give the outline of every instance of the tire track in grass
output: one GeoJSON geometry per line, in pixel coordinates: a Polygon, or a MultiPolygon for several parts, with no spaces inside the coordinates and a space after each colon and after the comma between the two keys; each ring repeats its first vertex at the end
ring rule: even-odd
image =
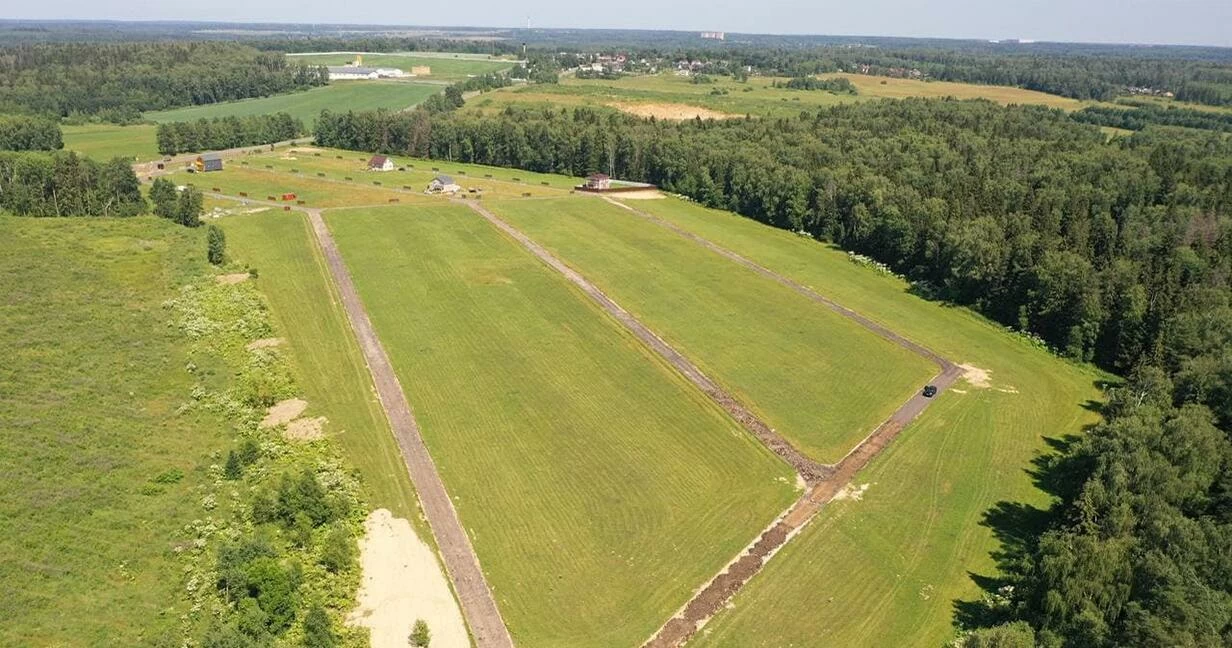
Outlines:
{"type": "MultiPolygon", "coordinates": [[[[828,503],[913,420],[933,401],[918,392],[834,465],[821,464],[805,456],[700,371],[692,363],[576,271],[513,226],[476,203],[467,201],[466,205],[570,281],[687,378],[772,451],[796,469],[808,487],[804,495],[768,527],[723,570],[694,593],[693,597],[644,644],[644,648],[663,648],[683,645],[740,590],[756,573],[828,503]]],[[[853,321],[874,334],[937,364],[940,371],[931,381],[941,393],[963,373],[955,363],[788,278],[712,242],[647,213],[606,198],[610,202],[666,228],[760,274],[853,321]]]]}
{"type": "Polygon", "coordinates": [[[478,559],[422,438],[411,409],[386,353],[377,336],[334,241],[318,209],[304,209],[338,290],[349,320],[359,342],[382,404],[401,450],[405,464],[423,505],[423,510],[439,546],[444,565],[460,601],[462,612],[478,648],[512,648],[513,644],[479,564],[478,559]]]}

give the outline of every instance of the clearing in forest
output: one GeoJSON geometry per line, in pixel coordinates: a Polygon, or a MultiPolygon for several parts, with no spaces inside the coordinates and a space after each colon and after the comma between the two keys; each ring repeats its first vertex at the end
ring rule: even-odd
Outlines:
{"type": "Polygon", "coordinates": [[[794,479],[788,468],[674,372],[542,264],[464,206],[444,205],[436,207],[394,207],[326,213],[328,222],[420,424],[424,438],[466,528],[516,644],[531,646],[632,646],[647,636],[796,497],[794,479]]]}
{"type": "Polygon", "coordinates": [[[936,373],[936,366],[911,352],[879,338],[864,328],[782,285],[718,255],[646,219],[593,197],[574,196],[550,201],[488,203],[489,208],[572,266],[733,394],[806,455],[821,463],[836,463],[936,373]]]}
{"type": "Polygon", "coordinates": [[[293,93],[144,113],[143,118],[157,122],[192,121],[203,118],[258,115],[284,112],[301,119],[310,130],[322,110],[343,111],[351,110],[358,111],[381,109],[396,110],[406,109],[418,104],[442,89],[439,85],[399,81],[337,81],[328,85],[293,93]]]}
{"type": "Polygon", "coordinates": [[[64,149],[102,161],[117,157],[139,162],[153,160],[161,158],[158,152],[156,138],[156,127],[148,124],[137,124],[124,126],[112,124],[61,125],[64,149]]]}
{"type": "Polygon", "coordinates": [[[417,68],[429,67],[429,74],[419,74],[416,78],[444,82],[462,81],[471,76],[505,71],[513,67],[515,62],[511,60],[492,59],[486,56],[460,53],[413,52],[400,53],[339,52],[290,54],[291,60],[315,65],[342,66],[355,62],[357,56],[362,57],[363,67],[400,69],[408,73],[417,68]]]}
{"type": "Polygon", "coordinates": [[[988,389],[958,381],[852,483],[871,485],[858,497],[833,502],[758,575],[690,644],[700,646],[893,645],[908,636],[918,645],[939,645],[953,636],[957,601],[977,600],[984,593],[972,576],[995,578],[999,572],[991,554],[999,549],[996,533],[1021,524],[1024,518],[1005,515],[1018,510],[1025,517],[1048,506],[1050,497],[1035,486],[1026,468],[1046,446],[1044,437],[1073,433],[1097,417],[1085,406],[1100,395],[1094,383],[1105,376],[1053,358],[965,309],[947,308],[911,295],[905,282],[851,262],[845,254],[813,241],[736,215],[669,198],[635,205],[800,282],[833,299],[942,354],[987,372],[988,389]]]}

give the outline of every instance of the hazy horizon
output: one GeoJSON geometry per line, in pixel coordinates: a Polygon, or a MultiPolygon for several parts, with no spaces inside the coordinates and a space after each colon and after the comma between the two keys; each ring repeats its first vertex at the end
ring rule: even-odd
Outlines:
{"type": "Polygon", "coordinates": [[[26,20],[200,21],[242,23],[331,24],[362,24],[386,26],[510,28],[525,27],[528,16],[533,27],[549,29],[628,29],[732,32],[762,34],[973,39],[1017,39],[1059,42],[1232,46],[1232,2],[1217,0],[1182,0],[1167,3],[1142,0],[1087,0],[1078,4],[1057,0],[1030,0],[1010,6],[993,6],[973,0],[941,0],[926,7],[899,0],[871,0],[857,6],[850,3],[802,3],[785,0],[759,2],[755,13],[733,5],[717,6],[692,0],[668,5],[644,0],[630,0],[621,6],[624,11],[604,11],[598,21],[594,12],[578,11],[578,4],[554,0],[535,0],[518,6],[486,0],[465,0],[450,4],[448,13],[410,8],[385,0],[369,2],[362,13],[339,8],[335,3],[278,1],[257,4],[234,0],[220,0],[208,5],[176,5],[139,0],[135,2],[50,0],[36,5],[25,5],[3,18],[26,20]]]}

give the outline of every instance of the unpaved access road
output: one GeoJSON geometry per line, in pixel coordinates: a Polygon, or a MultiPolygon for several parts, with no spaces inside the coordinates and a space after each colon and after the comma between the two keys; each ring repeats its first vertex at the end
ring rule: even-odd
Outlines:
{"type": "Polygon", "coordinates": [[[439,474],[424,443],[411,409],[386,353],[378,338],[336,245],[318,209],[306,209],[311,226],[339,292],[346,313],[359,342],[382,404],[390,423],[430,526],[439,546],[443,561],[460,601],[464,616],[478,648],[512,648],[513,642],[505,626],[468,537],[463,528],[439,474]]]}
{"type": "MultiPolygon", "coordinates": [[[[683,645],[755,575],[773,555],[812,520],[860,471],[933,401],[917,392],[838,463],[830,466],[809,459],[704,374],[697,367],[581,275],[517,229],[475,202],[465,201],[469,207],[574,284],[638,338],[691,381],[765,445],[797,470],[807,485],[806,492],[715,577],[699,589],[689,601],[644,644],[645,648],[669,648],[683,645]]],[[[783,285],[857,323],[882,339],[907,349],[937,364],[940,370],[931,382],[942,392],[962,375],[962,369],[946,358],[817,293],[806,286],[755,263],[708,240],[618,201],[604,199],[692,240],[725,257],[783,285]]]]}

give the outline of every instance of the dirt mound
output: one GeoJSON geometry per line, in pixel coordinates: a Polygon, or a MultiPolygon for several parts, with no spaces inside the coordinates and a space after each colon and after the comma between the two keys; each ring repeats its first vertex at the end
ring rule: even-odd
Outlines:
{"type": "Polygon", "coordinates": [[[324,425],[328,420],[324,417],[317,417],[315,418],[302,418],[294,420],[287,425],[284,436],[289,439],[299,441],[311,441],[320,439],[324,437],[324,425]]]}
{"type": "Polygon", "coordinates": [[[868,483],[857,485],[850,483],[833,496],[832,501],[850,500],[855,501],[861,501],[870,486],[868,483]]]}
{"type": "Polygon", "coordinates": [[[408,636],[416,619],[423,619],[429,626],[433,648],[469,648],[471,644],[459,609],[435,556],[429,547],[417,537],[407,520],[393,517],[389,510],[379,509],[372,512],[365,522],[365,536],[361,543],[362,582],[356,608],[348,618],[348,624],[369,628],[372,648],[406,648],[408,636]]]}
{"type": "Polygon", "coordinates": [[[308,403],[300,399],[288,399],[275,404],[269,408],[267,414],[260,423],[260,428],[270,428],[287,423],[295,419],[301,415],[307,407],[308,403]]]}
{"type": "Polygon", "coordinates": [[[249,279],[249,273],[236,273],[232,274],[220,275],[216,277],[216,281],[221,284],[226,284],[228,285],[240,283],[249,279]]]}
{"type": "Polygon", "coordinates": [[[633,104],[614,102],[607,105],[640,117],[680,121],[697,118],[706,119],[732,119],[740,116],[721,112],[705,108],[685,104],[667,103],[645,103],[633,104]]]}
{"type": "Polygon", "coordinates": [[[267,338],[254,341],[250,343],[245,348],[250,351],[254,351],[260,349],[275,347],[282,345],[286,341],[281,338],[267,338]]]}

